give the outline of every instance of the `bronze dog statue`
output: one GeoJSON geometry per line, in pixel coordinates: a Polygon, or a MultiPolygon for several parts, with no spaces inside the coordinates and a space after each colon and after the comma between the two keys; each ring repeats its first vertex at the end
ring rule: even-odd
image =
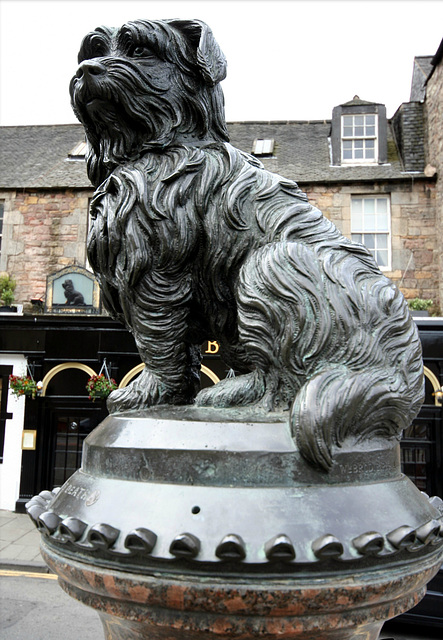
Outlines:
{"type": "Polygon", "coordinates": [[[88,257],[103,290],[105,305],[112,315],[122,320],[133,334],[146,369],[127,388],[113,392],[108,402],[111,411],[138,409],[157,404],[190,404],[222,407],[254,405],[268,411],[291,408],[291,427],[303,456],[318,468],[329,469],[334,447],[365,438],[397,437],[416,415],[422,402],[423,377],[420,342],[403,296],[379,270],[367,249],[343,237],[336,227],[308,202],[296,183],[266,171],[259,161],[229,145],[220,84],[226,73],[226,61],[208,26],[199,21],[139,21],[127,23],[121,29],[98,28],[84,38],[79,55],[79,68],[70,85],[73,109],[84,126],[89,146],[87,169],[96,190],[91,206],[92,225],[88,241],[88,257]],[[200,345],[207,339],[218,340],[223,360],[241,374],[199,392],[200,345]]]}

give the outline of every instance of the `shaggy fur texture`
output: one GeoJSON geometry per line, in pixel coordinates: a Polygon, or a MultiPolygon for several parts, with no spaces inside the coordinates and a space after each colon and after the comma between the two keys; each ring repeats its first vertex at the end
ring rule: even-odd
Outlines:
{"type": "Polygon", "coordinates": [[[225,77],[226,62],[208,27],[199,21],[136,21],[116,30],[100,28],[85,37],[79,56],[80,67],[71,84],[72,105],[86,132],[89,145],[88,174],[97,188],[91,207],[93,223],[88,241],[88,256],[100,283],[108,310],[132,331],[146,369],[131,385],[110,395],[109,406],[114,412],[164,403],[193,403],[206,406],[256,405],[268,410],[291,408],[291,428],[302,453],[313,465],[326,470],[332,465],[334,447],[365,438],[398,436],[416,415],[421,405],[423,384],[420,342],[402,295],[379,270],[366,248],[348,241],[307,199],[295,183],[265,170],[259,161],[229,145],[223,112],[223,97],[218,83],[225,77]],[[200,343],[217,338],[225,363],[243,374],[199,392],[200,343]]]}

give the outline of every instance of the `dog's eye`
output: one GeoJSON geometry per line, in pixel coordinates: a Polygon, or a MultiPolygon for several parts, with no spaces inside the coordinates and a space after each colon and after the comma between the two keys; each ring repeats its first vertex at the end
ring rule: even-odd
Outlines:
{"type": "Polygon", "coordinates": [[[133,57],[149,57],[151,54],[150,50],[146,47],[142,46],[138,46],[133,49],[131,53],[133,57]]]}

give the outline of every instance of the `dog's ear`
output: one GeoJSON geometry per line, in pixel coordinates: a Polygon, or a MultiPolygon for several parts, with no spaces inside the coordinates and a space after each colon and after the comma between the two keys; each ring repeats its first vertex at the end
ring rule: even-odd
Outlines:
{"type": "Polygon", "coordinates": [[[226,77],[227,63],[224,55],[214,37],[210,28],[204,22],[197,20],[171,20],[167,22],[182,34],[196,51],[196,58],[199,69],[206,83],[213,86],[220,82],[226,77]]]}

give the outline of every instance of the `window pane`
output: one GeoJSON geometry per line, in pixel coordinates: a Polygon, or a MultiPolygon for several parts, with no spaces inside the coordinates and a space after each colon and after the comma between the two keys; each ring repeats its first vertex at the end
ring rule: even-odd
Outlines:
{"type": "Polygon", "coordinates": [[[352,142],[350,141],[343,141],[343,159],[352,159],[352,142]]]}
{"type": "Polygon", "coordinates": [[[388,238],[387,234],[378,234],[376,238],[377,242],[377,249],[386,249],[387,251],[388,245],[388,238]]]}
{"type": "Polygon", "coordinates": [[[374,144],[375,140],[365,140],[365,158],[373,159],[375,157],[374,144]]]}
{"type": "Polygon", "coordinates": [[[263,150],[263,140],[257,140],[255,144],[254,154],[262,154],[263,150]]]}
{"type": "Polygon", "coordinates": [[[264,140],[263,141],[263,154],[272,154],[274,145],[274,140],[272,139],[266,139],[264,140]]]}
{"type": "Polygon", "coordinates": [[[356,149],[354,155],[355,159],[362,159],[363,157],[363,149],[356,149]]]}
{"type": "Polygon", "coordinates": [[[363,140],[355,140],[354,143],[354,147],[357,149],[363,149],[363,140]]]}
{"type": "Polygon", "coordinates": [[[373,198],[365,198],[364,201],[364,210],[365,214],[371,214],[375,213],[375,199],[373,198]]]}
{"type": "Polygon", "coordinates": [[[358,136],[364,136],[364,127],[362,126],[356,126],[355,129],[355,135],[358,136]]]}
{"type": "Polygon", "coordinates": [[[352,231],[358,232],[362,232],[363,230],[363,217],[361,213],[352,213],[351,219],[351,223],[352,231]]]}
{"type": "Polygon", "coordinates": [[[349,137],[353,135],[353,128],[351,127],[345,126],[343,130],[343,136],[345,137],[349,137]]]}
{"type": "Polygon", "coordinates": [[[352,208],[352,213],[361,213],[363,210],[363,199],[361,198],[352,198],[351,204],[352,208]]]}
{"type": "Polygon", "coordinates": [[[389,232],[388,219],[388,215],[386,214],[378,214],[377,217],[377,231],[384,231],[389,232]]]}
{"type": "Polygon", "coordinates": [[[388,265],[388,251],[386,250],[377,250],[376,253],[376,261],[379,266],[382,266],[387,267],[388,265]]]}
{"type": "Polygon", "coordinates": [[[366,115],[366,124],[369,125],[375,125],[375,115],[366,115]]]}
{"type": "Polygon", "coordinates": [[[377,213],[387,213],[387,198],[377,198],[376,205],[377,203],[377,213]]]}
{"type": "Polygon", "coordinates": [[[371,214],[369,214],[364,216],[364,230],[368,232],[372,232],[377,230],[376,225],[376,216],[371,214]]]}
{"type": "Polygon", "coordinates": [[[375,247],[375,235],[373,234],[364,234],[364,242],[365,246],[369,249],[374,249],[375,247]]]}
{"type": "Polygon", "coordinates": [[[375,126],[370,126],[366,127],[366,135],[369,136],[375,136],[375,126]]]}
{"type": "Polygon", "coordinates": [[[362,235],[360,234],[353,234],[355,233],[351,234],[351,239],[353,242],[362,243],[362,235]]]}
{"type": "Polygon", "coordinates": [[[354,116],[355,125],[363,125],[364,123],[364,116],[354,116]]]}

